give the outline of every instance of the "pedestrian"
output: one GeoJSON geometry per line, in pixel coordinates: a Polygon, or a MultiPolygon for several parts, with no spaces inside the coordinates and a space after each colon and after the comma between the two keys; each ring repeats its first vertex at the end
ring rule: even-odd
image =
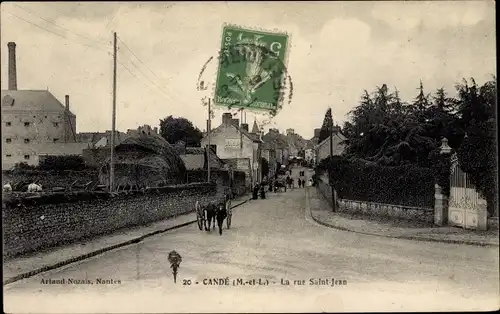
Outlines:
{"type": "Polygon", "coordinates": [[[302,186],[302,181],[299,179],[298,178],[298,183],[300,189],[302,186]]]}
{"type": "Polygon", "coordinates": [[[257,183],[254,187],[253,191],[253,195],[252,195],[254,200],[258,199],[259,186],[257,183]]]}

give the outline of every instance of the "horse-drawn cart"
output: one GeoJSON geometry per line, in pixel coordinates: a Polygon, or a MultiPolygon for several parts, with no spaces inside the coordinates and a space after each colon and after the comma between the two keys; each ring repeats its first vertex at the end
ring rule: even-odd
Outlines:
{"type": "Polygon", "coordinates": [[[229,196],[224,194],[224,197],[204,204],[198,200],[195,205],[195,209],[197,218],[197,223],[199,230],[203,230],[204,226],[206,231],[210,231],[211,220],[213,219],[214,225],[215,226],[216,219],[218,224],[219,229],[219,233],[222,234],[222,226],[224,218],[226,219],[227,228],[229,229],[231,225],[232,215],[231,200],[229,196]]]}

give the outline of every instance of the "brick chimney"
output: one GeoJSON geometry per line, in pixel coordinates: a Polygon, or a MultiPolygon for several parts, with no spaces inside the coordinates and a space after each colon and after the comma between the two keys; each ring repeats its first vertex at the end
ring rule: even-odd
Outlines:
{"type": "Polygon", "coordinates": [[[69,113],[70,109],[69,96],[70,95],[65,95],[65,107],[66,111],[68,111],[69,113]]]}
{"type": "Polygon", "coordinates": [[[158,134],[158,127],[154,127],[154,133],[157,134],[158,134]]]}
{"type": "Polygon", "coordinates": [[[242,129],[248,132],[249,130],[249,125],[245,123],[242,123],[241,126],[242,129]]]}
{"type": "Polygon", "coordinates": [[[222,118],[222,123],[225,125],[230,125],[232,122],[232,114],[230,113],[223,113],[222,118]]]}
{"type": "Polygon", "coordinates": [[[320,128],[316,128],[315,130],[314,128],[314,137],[319,138],[320,136],[321,130],[320,128]]]}
{"type": "Polygon", "coordinates": [[[16,44],[13,42],[9,42],[8,45],[8,54],[9,52],[8,61],[8,89],[11,90],[17,90],[17,80],[16,59],[16,44]]]}

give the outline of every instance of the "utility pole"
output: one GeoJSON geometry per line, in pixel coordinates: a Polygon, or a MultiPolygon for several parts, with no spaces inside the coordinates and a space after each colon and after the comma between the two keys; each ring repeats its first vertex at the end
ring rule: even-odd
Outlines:
{"type": "MultiPolygon", "coordinates": [[[[329,178],[329,182],[331,187],[332,199],[332,211],[335,212],[336,210],[336,203],[335,192],[335,188],[331,179],[333,178],[329,178]]],[[[333,159],[333,118],[332,120],[330,130],[330,158],[333,159]]]]}
{"type": "Polygon", "coordinates": [[[207,160],[207,180],[209,184],[210,182],[210,161],[211,141],[211,101],[209,97],[208,102],[208,122],[207,129],[208,141],[207,160]]]}
{"type": "Polygon", "coordinates": [[[114,156],[115,139],[116,107],[116,87],[117,79],[116,81],[117,75],[117,34],[118,33],[114,32],[114,39],[113,44],[114,42],[113,66],[113,86],[112,117],[112,122],[111,141],[110,145],[111,145],[110,171],[110,191],[113,192],[114,190],[115,179],[114,156]]]}

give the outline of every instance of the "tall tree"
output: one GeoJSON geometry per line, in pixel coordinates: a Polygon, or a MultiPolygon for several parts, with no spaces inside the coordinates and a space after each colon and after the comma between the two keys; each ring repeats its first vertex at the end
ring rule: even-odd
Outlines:
{"type": "Polygon", "coordinates": [[[332,115],[331,108],[328,108],[327,112],[326,112],[322,127],[321,128],[319,139],[319,143],[320,143],[325,139],[329,137],[333,129],[333,120],[332,115]]]}
{"type": "Polygon", "coordinates": [[[423,84],[420,80],[420,85],[418,89],[417,89],[419,92],[416,98],[415,97],[414,105],[417,110],[422,113],[427,109],[430,105],[431,104],[429,100],[430,96],[428,93],[427,96],[424,92],[423,84]]]}
{"type": "Polygon", "coordinates": [[[200,146],[202,137],[203,137],[202,132],[197,128],[193,126],[192,122],[185,118],[181,117],[175,118],[171,115],[166,118],[160,120],[160,135],[171,144],[175,144],[181,141],[187,144],[185,146],[200,146]]]}
{"type": "Polygon", "coordinates": [[[472,182],[483,196],[487,199],[488,205],[488,212],[491,214],[498,214],[498,209],[496,205],[498,187],[496,182],[498,167],[496,160],[497,156],[496,123],[497,118],[496,105],[497,86],[496,77],[479,88],[476,83],[472,78],[470,86],[464,79],[464,83],[456,86],[458,93],[457,103],[459,108],[458,111],[458,117],[459,121],[458,126],[465,133],[463,141],[457,151],[457,153],[462,170],[468,174],[472,182]]]}

